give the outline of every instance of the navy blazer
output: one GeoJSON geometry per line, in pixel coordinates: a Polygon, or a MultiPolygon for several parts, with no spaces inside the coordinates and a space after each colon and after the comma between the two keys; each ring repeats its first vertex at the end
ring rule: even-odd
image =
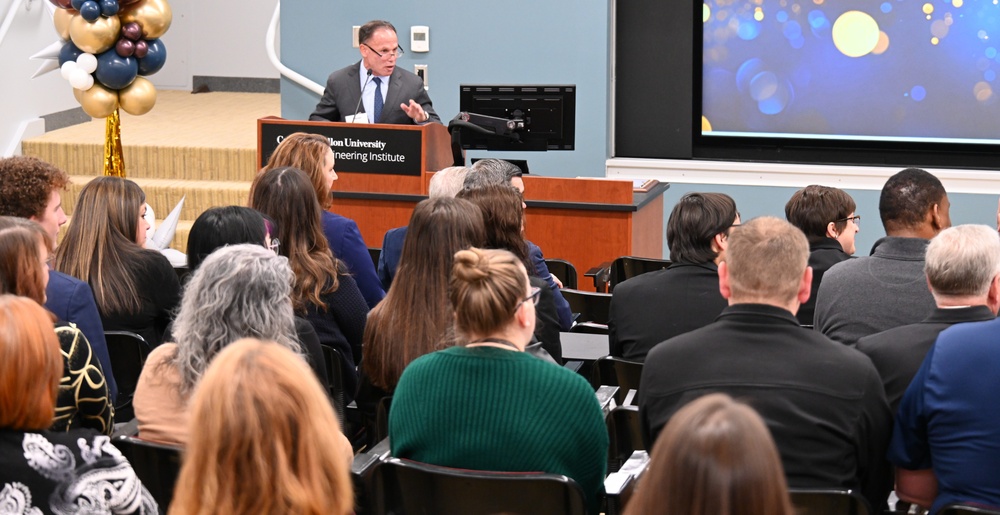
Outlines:
{"type": "MultiPolygon", "coordinates": [[[[364,113],[364,106],[358,104],[361,94],[360,61],[332,73],[328,78],[324,94],[309,119],[315,121],[325,121],[344,122],[347,116],[353,116],[356,110],[364,113]]],[[[380,120],[371,120],[371,123],[410,124],[416,123],[398,106],[412,99],[420,104],[429,117],[427,122],[441,122],[424,87],[422,79],[397,64],[389,80],[389,86],[380,120]]]]}
{"type": "Polygon", "coordinates": [[[388,230],[384,236],[380,255],[377,270],[378,277],[384,290],[388,291],[395,276],[407,231],[407,226],[404,226],[388,230]]]}
{"type": "Polygon", "coordinates": [[[324,210],[321,219],[323,231],[334,256],[345,263],[369,307],[372,308],[384,298],[385,294],[375,270],[375,266],[357,225],[353,220],[324,210]]]}
{"type": "Polygon", "coordinates": [[[69,275],[50,269],[46,293],[45,307],[61,321],[71,322],[77,326],[87,339],[101,366],[112,400],[117,399],[118,389],[114,378],[102,323],[91,288],[87,283],[69,275]]]}

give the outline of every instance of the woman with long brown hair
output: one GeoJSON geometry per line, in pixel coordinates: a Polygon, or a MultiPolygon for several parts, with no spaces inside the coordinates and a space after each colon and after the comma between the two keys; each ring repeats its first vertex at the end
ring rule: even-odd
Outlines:
{"type": "Polygon", "coordinates": [[[597,513],[599,491],[603,486],[607,459],[608,437],[601,410],[591,387],[579,374],[523,352],[532,338],[535,321],[535,303],[540,290],[530,285],[524,264],[509,251],[472,249],[456,252],[448,297],[455,314],[455,328],[462,344],[416,358],[404,371],[395,390],[389,418],[389,437],[393,456],[456,468],[514,472],[535,471],[563,474],[574,479],[583,489],[593,513],[597,513]]]}
{"type": "MultiPolygon", "coordinates": [[[[78,328],[62,321],[56,323],[54,333],[62,351],[62,376],[58,386],[58,397],[55,409],[55,418],[50,421],[52,431],[64,431],[77,428],[90,428],[105,434],[111,434],[113,429],[113,401],[109,396],[108,388],[103,371],[87,339],[78,328]]],[[[11,294],[31,299],[40,305],[45,304],[48,269],[46,263],[52,247],[46,231],[38,223],[24,219],[9,217],[0,217],[0,294],[11,294]]],[[[50,314],[46,324],[51,328],[54,317],[50,314]]]]}
{"type": "Polygon", "coordinates": [[[331,192],[333,183],[338,177],[334,170],[335,158],[328,139],[321,135],[298,132],[285,137],[270,157],[263,171],[284,167],[293,167],[303,171],[309,177],[315,196],[321,207],[321,227],[329,247],[335,258],[341,260],[355,280],[369,307],[373,308],[385,295],[369,252],[356,223],[352,220],[330,211],[332,204],[331,192]]]}
{"type": "Polygon", "coordinates": [[[412,214],[394,282],[385,299],[370,312],[365,329],[363,361],[361,367],[361,384],[357,399],[359,410],[373,420],[376,404],[381,397],[391,395],[405,367],[417,357],[446,347],[449,343],[446,333],[453,323],[454,312],[448,301],[448,284],[455,252],[474,246],[481,246],[485,240],[481,211],[468,201],[451,198],[430,198],[419,203],[412,214]]]}
{"type": "MultiPolygon", "coordinates": [[[[528,246],[524,236],[524,219],[523,198],[517,189],[507,184],[486,186],[460,192],[458,198],[465,199],[479,207],[482,213],[486,230],[486,248],[503,249],[513,253],[529,272],[535,270],[529,259],[528,246]]],[[[561,364],[562,351],[561,346],[559,317],[556,302],[556,293],[551,290],[545,281],[533,274],[529,273],[530,284],[541,289],[541,295],[537,310],[538,318],[534,335],[541,346],[557,363],[561,364]]]]}
{"type": "Polygon", "coordinates": [[[191,401],[190,439],[169,513],[187,515],[252,513],[302,515],[345,515],[353,509],[353,491],[349,475],[350,447],[340,434],[338,421],[325,394],[299,356],[277,344],[251,339],[244,339],[233,343],[220,352],[206,371],[191,401]]]}
{"type": "Polygon", "coordinates": [[[626,515],[642,515],[655,513],[697,515],[793,515],[780,457],[769,431],[760,416],[750,407],[723,394],[710,394],[693,401],[676,412],[660,434],[653,448],[650,463],[626,509],[626,515]]]}
{"type": "Polygon", "coordinates": [[[357,373],[355,364],[361,361],[362,340],[368,308],[353,278],[330,251],[320,225],[320,206],[315,196],[310,194],[312,187],[306,174],[297,168],[283,167],[264,171],[257,175],[251,187],[250,206],[274,220],[281,238],[280,255],[287,257],[295,277],[291,296],[296,312],[305,316],[313,326],[322,344],[332,348],[340,354],[345,390],[345,402],[350,402],[354,397],[357,387],[357,373]]]}
{"type": "Polygon", "coordinates": [[[4,294],[0,298],[0,464],[0,506],[4,512],[29,514],[54,513],[156,514],[157,506],[128,463],[106,437],[85,429],[72,429],[65,432],[47,431],[53,422],[65,364],[56,333],[51,330],[51,314],[30,298],[4,294]]]}
{"type": "Polygon", "coordinates": [[[104,175],[92,180],[81,189],[68,230],[55,255],[54,269],[87,282],[93,291],[105,331],[120,330],[138,333],[152,348],[160,344],[180,297],[179,279],[168,261],[159,251],[143,249],[149,224],[143,219],[146,210],[145,195],[139,186],[130,180],[104,175]]]}

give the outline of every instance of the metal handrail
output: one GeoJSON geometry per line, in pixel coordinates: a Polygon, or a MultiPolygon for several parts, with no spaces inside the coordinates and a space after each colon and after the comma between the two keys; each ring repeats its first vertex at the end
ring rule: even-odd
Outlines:
{"type": "Polygon", "coordinates": [[[0,45],[3,41],[12,24],[17,11],[21,6],[24,0],[13,0],[13,1],[0,26],[0,45]]]}
{"type": "Polygon", "coordinates": [[[319,84],[287,67],[280,60],[276,52],[274,42],[280,15],[280,0],[278,1],[267,32],[265,41],[267,49],[268,56],[271,62],[283,76],[321,96],[323,95],[325,88],[319,84]]]}

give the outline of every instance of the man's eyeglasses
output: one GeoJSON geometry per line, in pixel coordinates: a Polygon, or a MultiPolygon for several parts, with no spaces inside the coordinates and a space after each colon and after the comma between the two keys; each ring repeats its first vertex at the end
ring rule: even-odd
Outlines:
{"type": "Polygon", "coordinates": [[[844,222],[849,221],[853,221],[856,225],[860,227],[860,223],[861,217],[860,215],[854,215],[856,216],[846,217],[841,219],[835,220],[834,219],[834,223],[844,222]]]}
{"type": "Polygon", "coordinates": [[[541,290],[539,287],[532,287],[530,291],[532,292],[518,304],[522,304],[526,302],[531,301],[533,305],[537,305],[539,301],[541,290]]]}
{"type": "Polygon", "coordinates": [[[367,47],[379,57],[385,59],[391,56],[400,57],[405,53],[401,47],[397,46],[394,50],[381,53],[376,50],[369,45],[365,43],[360,43],[367,47]]]}

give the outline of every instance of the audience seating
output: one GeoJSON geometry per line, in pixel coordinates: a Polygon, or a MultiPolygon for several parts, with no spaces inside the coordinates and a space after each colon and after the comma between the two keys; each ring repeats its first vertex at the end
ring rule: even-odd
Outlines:
{"type": "Polygon", "coordinates": [[[1000,515],[1000,510],[993,510],[965,504],[949,504],[941,509],[938,515],[1000,515]]]}
{"type": "Polygon", "coordinates": [[[375,436],[375,441],[382,441],[388,437],[388,424],[389,412],[392,400],[392,396],[381,397],[376,407],[375,436]]]}
{"type": "Polygon", "coordinates": [[[575,324],[570,328],[570,332],[575,333],[609,335],[609,329],[606,324],[600,324],[592,322],[580,322],[575,324]]]}
{"type": "Polygon", "coordinates": [[[116,421],[121,422],[126,422],[134,418],[132,400],[139,377],[146,359],[151,349],[142,336],[128,331],[106,331],[105,336],[112,369],[119,391],[118,397],[115,401],[116,421]]]}
{"type": "Polygon", "coordinates": [[[344,385],[341,358],[336,350],[331,347],[325,345],[321,345],[327,371],[329,383],[329,395],[334,405],[334,409],[342,426],[345,424],[345,406],[344,385]]]}
{"type": "Polygon", "coordinates": [[[588,292],[580,290],[564,288],[560,291],[569,304],[571,310],[574,314],[578,314],[575,321],[579,323],[582,322],[592,322],[605,325],[608,323],[610,307],[611,295],[604,293],[588,292]]]}
{"type": "Polygon", "coordinates": [[[368,248],[369,253],[374,265],[377,269],[378,265],[378,261],[379,261],[382,248],[368,248]]]}
{"type": "Polygon", "coordinates": [[[645,471],[649,463],[649,457],[645,450],[638,450],[633,452],[617,471],[611,471],[604,481],[605,492],[604,497],[604,515],[621,515],[632,495],[641,476],[645,471]]]}
{"type": "Polygon", "coordinates": [[[501,513],[516,513],[520,515],[548,515],[552,514],[583,515],[587,513],[585,495],[575,481],[563,475],[526,472],[498,472],[455,469],[394,458],[390,458],[375,467],[373,481],[374,490],[372,514],[406,514],[429,513],[440,515],[481,515],[501,513]]]}
{"type": "Polygon", "coordinates": [[[618,284],[626,280],[645,273],[660,270],[670,266],[671,261],[667,260],[628,256],[624,256],[616,259],[612,262],[609,278],[609,291],[613,291],[614,287],[618,284]]]}
{"type": "Polygon", "coordinates": [[[630,389],[638,392],[643,364],[638,362],[634,362],[611,356],[605,356],[595,361],[591,371],[591,384],[595,389],[602,385],[620,386],[616,399],[619,405],[624,405],[630,389]]]}
{"type": "Polygon", "coordinates": [[[577,272],[573,264],[565,260],[559,259],[545,259],[546,266],[548,267],[550,273],[554,275],[560,279],[564,288],[577,289],[578,285],[577,272]]]}
{"type": "Polygon", "coordinates": [[[118,436],[111,441],[118,448],[129,462],[140,480],[158,504],[161,513],[166,513],[171,502],[175,484],[181,467],[181,450],[177,447],[144,441],[135,437],[125,436],[118,436]]]}
{"type": "Polygon", "coordinates": [[[355,495],[355,514],[363,515],[371,512],[373,490],[372,486],[374,470],[378,464],[389,457],[390,451],[389,439],[383,439],[368,449],[355,455],[351,468],[351,474],[355,495]]]}
{"type": "Polygon", "coordinates": [[[847,489],[802,489],[790,488],[790,496],[797,515],[875,515],[865,499],[857,492],[847,489]]]}
{"type": "Polygon", "coordinates": [[[633,454],[637,450],[646,450],[642,437],[642,430],[637,406],[618,406],[611,411],[606,418],[606,423],[609,437],[608,472],[616,472],[633,454]]]}

